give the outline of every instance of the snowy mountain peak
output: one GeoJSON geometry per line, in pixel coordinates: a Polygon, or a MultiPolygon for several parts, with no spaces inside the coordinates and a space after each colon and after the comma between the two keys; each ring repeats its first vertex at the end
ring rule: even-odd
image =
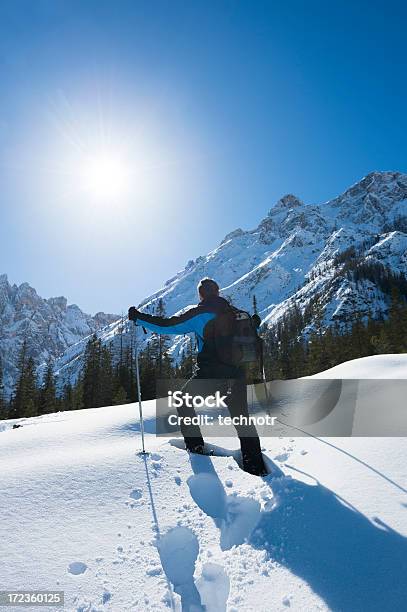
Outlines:
{"type": "Polygon", "coordinates": [[[1,331],[0,346],[0,351],[4,372],[4,381],[6,393],[10,392],[17,380],[17,363],[23,340],[27,339],[29,353],[35,360],[39,364],[49,359],[55,359],[62,355],[70,347],[86,337],[118,319],[117,315],[99,313],[93,317],[81,311],[77,305],[68,305],[66,298],[62,296],[44,299],[38,295],[35,289],[26,282],[18,286],[9,284],[6,274],[1,274],[0,279],[0,327],[1,331]]]}
{"type": "Polygon", "coordinates": [[[240,228],[237,229],[227,234],[221,242],[220,244],[222,245],[226,243],[228,241],[239,236],[243,235],[245,232],[240,228]]]}
{"type": "Polygon", "coordinates": [[[287,194],[280,199],[279,199],[274,208],[282,209],[289,209],[302,206],[304,205],[302,201],[294,195],[292,194],[287,194]]]}
{"type": "Polygon", "coordinates": [[[352,186],[340,196],[330,203],[340,205],[348,200],[360,200],[364,198],[373,197],[379,198],[384,204],[407,199],[407,174],[398,172],[382,171],[384,172],[375,171],[367,175],[361,180],[352,186]]]}
{"type": "Polygon", "coordinates": [[[54,308],[58,308],[64,312],[67,308],[67,300],[64,296],[61,296],[57,297],[52,297],[46,300],[49,305],[54,308]]]}

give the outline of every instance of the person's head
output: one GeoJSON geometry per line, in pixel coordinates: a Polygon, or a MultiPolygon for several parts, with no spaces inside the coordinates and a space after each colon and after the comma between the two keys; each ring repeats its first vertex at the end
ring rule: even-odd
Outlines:
{"type": "Polygon", "coordinates": [[[207,278],[203,278],[199,283],[197,288],[200,299],[202,300],[212,296],[219,296],[219,287],[217,283],[213,279],[207,278]]]}

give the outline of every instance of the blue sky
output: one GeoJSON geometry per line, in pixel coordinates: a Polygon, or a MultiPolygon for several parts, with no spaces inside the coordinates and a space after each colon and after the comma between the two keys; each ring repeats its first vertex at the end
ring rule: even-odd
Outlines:
{"type": "Polygon", "coordinates": [[[235,227],[253,228],[283,194],[292,192],[308,203],[328,200],[372,170],[406,170],[406,6],[404,2],[205,1],[3,0],[0,5],[0,167],[1,201],[0,234],[0,272],[7,272],[11,282],[29,281],[43,297],[63,294],[88,312],[120,312],[158,288],[190,259],[207,252],[235,227]],[[82,189],[84,154],[95,156],[101,151],[118,153],[132,173],[131,189],[123,196],[100,200],[82,189]]]}

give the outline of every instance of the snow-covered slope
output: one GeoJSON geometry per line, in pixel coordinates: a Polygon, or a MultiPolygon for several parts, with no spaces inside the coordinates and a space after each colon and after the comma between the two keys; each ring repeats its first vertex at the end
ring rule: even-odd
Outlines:
{"type": "MultiPolygon", "coordinates": [[[[225,450],[214,457],[191,457],[168,441],[154,436],[154,402],[145,402],[147,457],[138,454],[141,446],[137,406],[131,405],[48,415],[22,421],[23,427],[13,430],[11,421],[2,422],[0,453],[0,539],[4,553],[1,574],[2,589],[48,589],[65,590],[66,612],[110,612],[182,610],[203,612],[226,612],[314,611],[391,612],[404,609],[407,598],[407,525],[405,518],[407,504],[406,439],[396,438],[311,439],[307,438],[262,439],[267,457],[283,471],[284,477],[260,479],[240,471],[233,457],[238,443],[232,439],[213,441],[225,450]]],[[[380,370],[376,358],[352,361],[337,368],[335,373],[361,379],[373,367],[376,378],[380,373],[389,378],[396,356],[382,356],[380,370]]],[[[399,356],[397,376],[407,377],[407,356],[399,356]]]]}
{"type": "Polygon", "coordinates": [[[24,283],[19,286],[10,284],[6,275],[2,274],[0,278],[0,355],[3,365],[5,390],[9,393],[15,383],[17,375],[17,363],[23,340],[26,339],[28,344],[28,352],[35,360],[38,365],[50,358],[56,358],[62,355],[66,350],[94,332],[102,329],[113,321],[117,320],[117,315],[111,315],[100,312],[93,316],[83,313],[78,306],[74,304],[68,305],[65,297],[58,297],[43,299],[28,283],[24,283]]]}
{"type": "MultiPolygon", "coordinates": [[[[407,175],[396,172],[373,172],[332,201],[316,205],[306,205],[293,195],[282,197],[255,229],[248,231],[237,229],[226,236],[219,246],[208,254],[188,263],[185,268],[169,279],[159,291],[143,300],[139,307],[153,313],[159,299],[163,299],[168,314],[173,314],[196,302],[196,285],[203,276],[215,277],[222,288],[222,293],[242,308],[251,310],[254,294],[262,320],[272,325],[295,303],[303,310],[316,295],[322,299],[326,325],[337,319],[351,319],[355,311],[387,314],[389,299],[378,286],[367,280],[357,283],[349,279],[339,264],[335,264],[335,257],[352,246],[357,247],[361,262],[376,262],[388,267],[394,272],[407,274],[407,175]]],[[[84,346],[82,342],[73,353],[66,353],[56,366],[63,379],[75,379],[81,364],[80,356],[84,346]]],[[[115,332],[119,327],[116,322],[100,336],[108,342],[115,341],[115,332]]],[[[177,355],[184,345],[183,337],[177,337],[173,346],[173,356],[177,355]]]]}
{"type": "Polygon", "coordinates": [[[312,272],[321,274],[326,267],[327,272],[322,281],[328,281],[334,256],[349,247],[374,238],[374,245],[366,250],[366,256],[406,273],[406,257],[407,235],[401,232],[383,232],[384,228],[391,226],[398,217],[407,215],[407,175],[394,172],[373,172],[339,197],[329,202],[318,205],[306,205],[292,195],[284,196],[254,230],[248,231],[237,230],[226,236],[220,245],[205,257],[199,257],[171,279],[155,294],[143,300],[142,306],[148,307],[162,296],[170,313],[196,301],[196,286],[200,278],[207,275],[218,279],[224,293],[243,307],[250,309],[252,297],[255,293],[260,313],[271,318],[276,306],[295,294],[299,285],[305,284],[310,292],[312,272]]]}
{"type": "Polygon", "coordinates": [[[307,378],[344,379],[393,379],[398,380],[407,378],[407,354],[388,354],[384,355],[378,355],[361,358],[346,362],[317,374],[307,378]]]}

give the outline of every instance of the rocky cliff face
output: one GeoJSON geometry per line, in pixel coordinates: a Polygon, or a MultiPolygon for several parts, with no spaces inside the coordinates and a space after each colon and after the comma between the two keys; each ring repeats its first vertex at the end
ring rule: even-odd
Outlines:
{"type": "Polygon", "coordinates": [[[256,295],[259,311],[264,321],[271,323],[279,317],[287,304],[287,300],[299,299],[305,302],[318,288],[319,292],[337,272],[333,266],[335,256],[351,246],[361,245],[362,257],[380,262],[397,272],[406,273],[406,258],[407,234],[398,230],[400,218],[407,217],[407,175],[395,172],[373,172],[331,202],[315,205],[306,205],[293,195],[288,195],[279,200],[257,227],[250,231],[237,230],[229,234],[220,245],[207,255],[192,262],[169,281],[156,293],[142,301],[141,307],[152,307],[162,297],[170,314],[189,304],[196,302],[196,285],[202,276],[212,276],[220,283],[223,292],[242,308],[251,309],[252,295],[256,295]],[[367,241],[370,245],[362,246],[367,241]],[[314,278],[318,277],[317,286],[314,278]]]}
{"type": "Polygon", "coordinates": [[[78,305],[68,305],[65,297],[57,297],[46,299],[41,298],[34,289],[28,283],[24,283],[19,286],[10,284],[6,275],[2,274],[0,278],[0,354],[3,366],[5,387],[7,394],[11,391],[16,380],[18,356],[24,339],[27,340],[29,353],[35,360],[39,364],[46,361],[50,358],[57,359],[69,348],[96,331],[101,331],[113,321],[117,319],[116,315],[98,313],[93,317],[82,312],[78,305]]]}

